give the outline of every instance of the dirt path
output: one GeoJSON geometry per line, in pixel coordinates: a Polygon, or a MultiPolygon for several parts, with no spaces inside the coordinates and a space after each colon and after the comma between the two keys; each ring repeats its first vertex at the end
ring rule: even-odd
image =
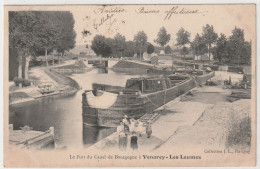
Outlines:
{"type": "Polygon", "coordinates": [[[37,80],[39,83],[50,82],[56,85],[57,86],[61,85],[59,84],[53,79],[48,75],[45,72],[45,70],[62,66],[70,65],[74,63],[76,61],[72,60],[69,60],[62,64],[54,66],[44,67],[39,67],[30,69],[29,74],[29,78],[32,79],[37,79],[37,80]]]}

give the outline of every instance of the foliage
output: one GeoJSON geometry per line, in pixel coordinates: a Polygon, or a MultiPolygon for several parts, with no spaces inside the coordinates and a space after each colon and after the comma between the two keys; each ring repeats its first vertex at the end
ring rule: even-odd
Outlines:
{"type": "Polygon", "coordinates": [[[147,47],[147,53],[150,54],[154,53],[155,48],[154,47],[150,42],[147,47]]]}
{"type": "Polygon", "coordinates": [[[134,54],[138,53],[139,48],[138,50],[136,43],[132,41],[127,41],[126,44],[126,48],[123,52],[123,56],[128,57],[133,57],[134,55],[134,54]]]}
{"type": "Polygon", "coordinates": [[[180,52],[180,54],[184,56],[184,61],[185,59],[186,54],[190,53],[189,52],[188,48],[185,45],[189,43],[190,43],[190,33],[183,28],[181,28],[176,35],[177,35],[177,44],[175,45],[178,45],[182,47],[182,48],[180,52]]]}
{"type": "Polygon", "coordinates": [[[10,41],[9,42],[10,46],[17,48],[20,50],[25,51],[29,54],[34,56],[38,56],[44,53],[45,48],[49,50],[55,49],[59,49],[57,50],[63,52],[66,50],[72,49],[75,45],[75,40],[76,34],[74,30],[73,31],[74,25],[74,21],[73,16],[70,12],[58,11],[57,12],[51,11],[45,12],[47,11],[27,11],[15,12],[11,11],[13,12],[9,12],[9,37],[10,41]]]}
{"type": "Polygon", "coordinates": [[[34,12],[16,12],[12,11],[10,12],[9,13],[9,45],[10,47],[19,49],[20,52],[25,52],[32,51],[34,45],[38,43],[38,38],[35,38],[35,35],[38,30],[41,21],[34,12]]]}
{"type": "Polygon", "coordinates": [[[164,54],[171,54],[172,52],[172,50],[170,46],[168,44],[165,48],[164,52],[166,53],[164,54]]]}
{"type": "Polygon", "coordinates": [[[229,38],[229,46],[228,44],[229,50],[229,56],[230,60],[237,60],[238,64],[241,62],[241,59],[248,60],[250,60],[251,54],[251,47],[250,43],[246,42],[244,38],[244,30],[235,27],[233,31],[232,30],[232,34],[229,38]]]}
{"type": "Polygon", "coordinates": [[[203,27],[203,32],[202,37],[204,41],[206,44],[207,45],[211,47],[212,43],[216,42],[216,41],[218,37],[218,36],[215,32],[212,24],[211,27],[209,24],[205,24],[207,25],[203,27]]]}
{"type": "Polygon", "coordinates": [[[58,33],[58,35],[56,47],[57,51],[63,54],[64,54],[64,52],[74,48],[75,46],[76,41],[75,40],[76,36],[76,32],[74,30],[74,24],[75,22],[72,13],[68,12],[59,12],[56,14],[58,18],[57,19],[56,26],[58,30],[61,30],[58,33]]]}
{"type": "Polygon", "coordinates": [[[190,33],[188,32],[183,28],[181,28],[176,35],[177,37],[176,41],[177,39],[177,44],[175,45],[183,46],[189,43],[190,42],[189,37],[190,39],[190,33]]]}
{"type": "MultiPolygon", "coordinates": [[[[190,51],[189,48],[188,48],[185,46],[184,45],[181,49],[180,54],[184,56],[187,56],[185,55],[189,54],[190,51]]],[[[185,58],[184,57],[184,59],[185,59],[185,58]]]]}
{"type": "Polygon", "coordinates": [[[191,50],[194,55],[199,56],[200,56],[206,53],[207,51],[207,47],[202,38],[199,34],[196,34],[196,35],[192,43],[191,44],[191,50]]]}
{"type": "Polygon", "coordinates": [[[147,36],[144,31],[139,31],[134,37],[134,41],[139,45],[143,46],[147,41],[147,36]]]}
{"type": "Polygon", "coordinates": [[[118,58],[119,56],[122,57],[122,53],[125,49],[126,51],[126,45],[125,36],[123,36],[118,33],[117,33],[114,38],[114,43],[113,45],[115,46],[111,47],[115,49],[114,56],[115,54],[118,58]]]}
{"type": "Polygon", "coordinates": [[[157,37],[158,38],[154,41],[162,47],[164,47],[169,41],[171,37],[171,35],[169,34],[167,34],[167,32],[165,28],[163,26],[159,31],[157,37]]]}
{"type": "Polygon", "coordinates": [[[227,46],[228,42],[226,36],[224,34],[220,34],[220,36],[217,40],[216,45],[217,46],[213,48],[213,56],[215,60],[219,60],[220,63],[224,62],[222,61],[228,58],[228,44],[227,46]]]}
{"type": "Polygon", "coordinates": [[[31,81],[30,81],[26,79],[16,77],[13,79],[16,86],[19,86],[20,82],[22,85],[22,87],[30,86],[31,85],[31,81]]]}
{"type": "Polygon", "coordinates": [[[112,50],[110,44],[112,44],[108,42],[111,40],[105,38],[105,37],[101,35],[97,35],[93,38],[91,48],[97,55],[101,55],[103,57],[108,57],[112,54],[112,50]]]}
{"type": "Polygon", "coordinates": [[[140,31],[134,36],[134,40],[139,47],[140,51],[139,54],[141,60],[142,49],[145,44],[147,41],[147,36],[144,31],[140,31]]]}
{"type": "Polygon", "coordinates": [[[203,27],[203,32],[202,36],[203,40],[207,46],[208,48],[207,50],[209,58],[210,61],[210,55],[211,49],[210,49],[213,43],[215,43],[218,37],[217,32],[216,34],[212,25],[210,26],[208,23],[207,25],[203,27]]]}

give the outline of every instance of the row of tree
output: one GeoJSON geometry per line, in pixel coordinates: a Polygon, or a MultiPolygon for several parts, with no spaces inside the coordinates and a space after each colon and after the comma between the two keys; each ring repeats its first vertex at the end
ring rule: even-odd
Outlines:
{"type": "MultiPolygon", "coordinates": [[[[74,48],[75,44],[75,40],[76,34],[74,30],[74,19],[72,13],[65,11],[50,11],[46,12],[42,11],[27,11],[15,12],[9,12],[9,51],[16,51],[16,55],[14,54],[8,56],[11,57],[17,57],[18,61],[18,77],[22,79],[22,60],[25,59],[26,61],[24,66],[24,78],[28,78],[28,70],[29,62],[33,56],[35,58],[38,56],[45,55],[46,60],[46,64],[48,67],[48,62],[47,55],[54,51],[54,50],[58,52],[58,56],[63,56],[65,51],[69,51],[70,49],[74,48]]],[[[14,58],[10,58],[11,60],[14,58]]],[[[60,58],[57,59],[60,60],[60,58]]]]}
{"type": "Polygon", "coordinates": [[[135,55],[133,54],[138,54],[141,58],[140,54],[142,54],[142,52],[147,51],[148,55],[154,52],[154,47],[151,43],[147,42],[147,38],[146,34],[142,31],[141,31],[134,37],[134,41],[126,41],[125,37],[118,33],[113,37],[115,38],[105,38],[107,37],[101,35],[97,35],[93,38],[91,48],[96,54],[96,55],[100,55],[103,57],[112,57],[110,56],[117,57],[132,57],[135,55]]]}
{"type": "MultiPolygon", "coordinates": [[[[207,53],[209,61],[212,53],[214,59],[222,63],[225,62],[237,61],[239,65],[240,60],[250,60],[251,54],[251,44],[245,41],[244,36],[244,31],[241,29],[235,27],[233,31],[231,36],[227,38],[224,34],[220,34],[220,36],[215,32],[213,26],[206,24],[202,29],[202,33],[196,35],[193,41],[190,40],[190,33],[183,28],[180,28],[176,35],[177,36],[176,40],[177,42],[175,45],[180,48],[179,52],[185,60],[185,56],[191,52],[192,52],[193,56],[202,56],[207,53]]],[[[96,35],[93,40],[91,47],[96,54],[105,57],[113,56],[116,57],[120,57],[124,56],[131,57],[135,54],[137,54],[141,57],[142,53],[146,50],[148,54],[154,53],[154,47],[151,43],[147,42],[147,36],[144,31],[139,31],[134,37],[133,41],[126,41],[124,36],[117,34],[113,39],[105,37],[101,35],[96,35]]],[[[166,54],[171,54],[173,51],[169,45],[166,44],[171,40],[171,35],[167,33],[166,29],[163,26],[159,31],[157,35],[157,39],[153,41],[163,48],[166,54]]]]}
{"type": "Polygon", "coordinates": [[[224,63],[237,62],[238,64],[242,63],[240,62],[245,63],[250,60],[251,56],[251,44],[245,40],[244,35],[244,30],[236,27],[232,30],[232,35],[227,38],[222,32],[219,37],[217,33],[216,34],[212,25],[211,26],[207,24],[207,25],[203,27],[203,30],[201,35],[197,33],[193,41],[190,41],[190,33],[182,28],[178,31],[177,36],[177,45],[181,46],[181,54],[185,56],[187,54],[191,51],[194,56],[201,56],[208,52],[208,59],[210,60],[212,53],[214,60],[218,60],[221,64],[224,63]],[[190,51],[186,46],[184,45],[190,45],[190,51]]]}

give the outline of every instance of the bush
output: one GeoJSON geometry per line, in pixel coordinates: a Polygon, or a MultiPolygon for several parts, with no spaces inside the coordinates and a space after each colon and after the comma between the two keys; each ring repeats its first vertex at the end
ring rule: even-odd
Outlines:
{"type": "Polygon", "coordinates": [[[15,85],[18,86],[19,86],[20,82],[22,85],[22,87],[30,86],[31,85],[31,81],[26,79],[15,77],[14,80],[15,85]]]}

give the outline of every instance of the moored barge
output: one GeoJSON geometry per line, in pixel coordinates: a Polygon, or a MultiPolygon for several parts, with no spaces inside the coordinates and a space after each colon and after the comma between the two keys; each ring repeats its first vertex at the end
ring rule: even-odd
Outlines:
{"type": "Polygon", "coordinates": [[[151,112],[190,90],[198,84],[200,84],[215,76],[215,72],[210,72],[210,73],[198,76],[178,75],[160,76],[145,78],[132,78],[127,80],[125,88],[115,87],[115,88],[104,85],[101,89],[97,88],[94,90],[85,91],[82,96],[83,122],[88,125],[94,126],[109,127],[113,127],[117,126],[125,115],[126,115],[130,118],[138,119],[145,114],[151,112]]]}

